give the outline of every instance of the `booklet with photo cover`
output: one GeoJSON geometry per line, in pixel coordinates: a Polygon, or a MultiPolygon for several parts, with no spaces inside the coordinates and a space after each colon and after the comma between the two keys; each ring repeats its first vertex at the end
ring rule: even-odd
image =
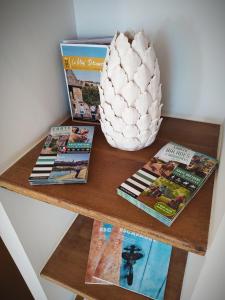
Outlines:
{"type": "Polygon", "coordinates": [[[117,192],[118,194],[136,206],[157,219],[169,227],[202,186],[215,169],[218,163],[216,159],[205,154],[197,152],[176,143],[170,142],[163,147],[153,158],[134,174],[118,187],[117,192]]]}
{"type": "Polygon", "coordinates": [[[109,284],[109,283],[99,279],[93,277],[94,275],[99,262],[102,254],[104,251],[106,244],[105,234],[104,233],[102,229],[102,224],[100,221],[94,220],[93,224],[92,233],[89,252],[87,267],[85,278],[85,283],[88,284],[109,284]]]}
{"type": "Polygon", "coordinates": [[[76,119],[90,121],[98,121],[100,117],[99,110],[100,99],[99,94],[98,87],[100,80],[100,73],[102,70],[105,58],[108,52],[108,47],[113,37],[108,37],[106,38],[87,39],[79,40],[66,40],[60,43],[61,52],[65,77],[67,90],[69,101],[72,119],[76,119]]]}
{"type": "MultiPolygon", "coordinates": [[[[144,295],[153,299],[162,300],[164,296],[171,254],[172,250],[172,246],[163,243],[121,228],[108,224],[97,221],[94,221],[91,243],[88,262],[87,273],[93,277],[93,279],[88,278],[88,282],[95,280],[99,283],[106,283],[113,284],[137,293],[144,295]],[[93,241],[94,239],[96,247],[92,248],[93,241]]],[[[86,283],[87,279],[88,275],[86,275],[86,283]]]]}
{"type": "Polygon", "coordinates": [[[66,184],[73,183],[87,183],[88,167],[89,163],[94,131],[94,126],[58,126],[51,128],[48,136],[44,144],[40,154],[29,178],[30,185],[66,184]]]}

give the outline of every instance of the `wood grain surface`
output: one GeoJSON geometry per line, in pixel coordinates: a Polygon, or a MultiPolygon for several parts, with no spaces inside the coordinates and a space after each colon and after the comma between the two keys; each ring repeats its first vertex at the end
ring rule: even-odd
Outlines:
{"type": "MultiPolygon", "coordinates": [[[[83,216],[78,216],[73,224],[43,269],[41,275],[47,279],[60,285],[88,299],[105,300],[144,300],[149,298],[129,291],[116,286],[94,285],[88,285],[84,283],[90,243],[93,220],[83,216]]],[[[169,270],[165,295],[165,300],[176,300],[180,299],[180,296],[185,268],[187,255],[186,251],[174,248],[172,254],[169,270]]]]}
{"type": "Polygon", "coordinates": [[[84,300],[84,298],[82,296],[78,295],[77,294],[74,300],[84,300]]]}
{"type": "MultiPolygon", "coordinates": [[[[134,206],[124,199],[116,194],[116,188],[132,174],[138,170],[146,162],[167,142],[172,141],[183,145],[215,157],[217,153],[217,149],[220,126],[218,125],[165,117],[156,140],[151,146],[139,151],[132,152],[122,151],[111,147],[106,141],[101,131],[100,126],[96,126],[93,149],[89,169],[88,184],[83,184],[40,186],[30,186],[28,178],[44,143],[40,143],[29,152],[4,173],[0,177],[0,186],[21,194],[67,209],[98,220],[116,225],[170,244],[176,247],[202,255],[206,252],[207,246],[214,178],[213,174],[172,225],[168,227],[134,206]]],[[[70,120],[65,124],[72,124],[70,120]]]]}

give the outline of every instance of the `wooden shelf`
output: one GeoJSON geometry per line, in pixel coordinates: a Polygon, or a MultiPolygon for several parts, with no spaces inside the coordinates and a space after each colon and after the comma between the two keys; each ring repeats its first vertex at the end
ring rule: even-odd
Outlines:
{"type": "MultiPolygon", "coordinates": [[[[87,285],[84,283],[90,243],[93,220],[83,216],[78,216],[73,224],[57,248],[40,274],[47,279],[52,281],[66,288],[71,290],[71,291],[89,299],[108,300],[143,300],[148,298],[115,286],[95,285],[87,285]]],[[[170,265],[166,289],[165,300],[171,300],[180,299],[180,295],[187,256],[187,252],[179,249],[173,249],[170,265]]]]}
{"type": "MultiPolygon", "coordinates": [[[[44,186],[30,186],[28,182],[28,178],[44,143],[42,142],[34,148],[4,173],[0,177],[0,186],[21,194],[67,209],[98,220],[116,225],[170,244],[176,247],[189,251],[204,255],[207,245],[214,177],[215,176],[211,176],[208,181],[191,202],[185,209],[170,228],[166,226],[132,205],[116,194],[116,188],[133,173],[135,172],[168,141],[173,141],[184,145],[198,151],[203,152],[212,156],[216,156],[220,126],[217,125],[171,118],[164,118],[160,131],[154,144],[149,147],[139,151],[133,152],[120,151],[109,146],[104,137],[99,126],[96,127],[93,150],[91,154],[91,162],[89,168],[89,178],[87,184],[83,184],[44,186]]],[[[67,124],[72,124],[68,120],[67,124]]]]}

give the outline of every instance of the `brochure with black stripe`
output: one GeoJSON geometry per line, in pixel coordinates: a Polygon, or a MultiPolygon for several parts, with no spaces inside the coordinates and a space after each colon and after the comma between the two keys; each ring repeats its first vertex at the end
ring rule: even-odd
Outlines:
{"type": "Polygon", "coordinates": [[[205,154],[197,152],[193,150],[172,142],[170,142],[163,147],[155,156],[140,169],[119,186],[117,190],[118,194],[136,206],[157,219],[169,227],[186,206],[205,182],[215,169],[218,163],[216,159],[205,154]]]}
{"type": "Polygon", "coordinates": [[[42,149],[30,176],[29,181],[31,185],[65,184],[72,183],[87,183],[88,168],[94,132],[94,126],[58,126],[56,127],[52,127],[42,149]]]}

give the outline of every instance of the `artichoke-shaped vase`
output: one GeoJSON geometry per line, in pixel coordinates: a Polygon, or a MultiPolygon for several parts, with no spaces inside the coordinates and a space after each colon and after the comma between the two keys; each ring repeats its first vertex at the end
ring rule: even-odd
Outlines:
{"type": "Polygon", "coordinates": [[[161,93],[160,74],[158,62],[155,55],[154,49],[145,36],[143,32],[138,32],[132,37],[122,33],[116,33],[109,48],[109,52],[106,58],[101,75],[99,90],[100,98],[100,121],[102,130],[109,144],[114,147],[119,149],[132,151],[141,149],[148,146],[154,142],[160,126],[162,119],[160,118],[162,105],[161,102],[161,93]]]}

